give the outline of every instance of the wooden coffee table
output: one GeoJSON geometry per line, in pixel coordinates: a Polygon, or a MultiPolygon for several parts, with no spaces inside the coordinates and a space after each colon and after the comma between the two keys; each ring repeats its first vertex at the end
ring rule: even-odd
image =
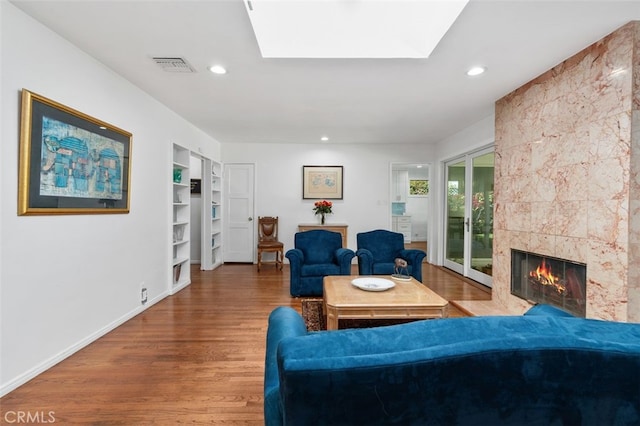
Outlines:
{"type": "Polygon", "coordinates": [[[365,276],[326,276],[323,280],[324,290],[323,307],[327,317],[327,330],[338,330],[338,319],[419,319],[442,318],[448,316],[448,301],[443,298],[413,278],[408,281],[393,280],[390,276],[373,276],[371,277],[389,279],[395,283],[395,287],[384,291],[365,291],[352,285],[351,281],[356,278],[362,278],[365,276]]]}

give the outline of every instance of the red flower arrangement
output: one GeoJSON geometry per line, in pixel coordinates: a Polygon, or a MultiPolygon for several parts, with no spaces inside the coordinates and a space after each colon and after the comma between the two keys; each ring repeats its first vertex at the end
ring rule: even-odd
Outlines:
{"type": "Polygon", "coordinates": [[[318,201],[314,203],[314,206],[313,211],[314,209],[316,215],[319,214],[328,214],[332,213],[332,203],[331,201],[321,200],[323,201],[318,201]]]}
{"type": "Polygon", "coordinates": [[[325,214],[331,214],[332,212],[332,202],[330,201],[323,200],[321,201],[317,201],[314,203],[314,207],[313,209],[316,215],[320,214],[321,216],[321,223],[324,224],[325,222],[325,214]]]}

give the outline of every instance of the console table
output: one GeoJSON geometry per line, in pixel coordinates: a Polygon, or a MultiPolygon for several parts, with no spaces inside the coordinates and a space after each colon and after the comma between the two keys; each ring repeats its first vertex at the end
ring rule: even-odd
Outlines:
{"type": "Polygon", "coordinates": [[[329,231],[336,232],[340,233],[342,237],[342,247],[347,249],[347,229],[348,225],[346,224],[298,224],[298,231],[301,232],[307,231],[315,229],[321,229],[329,231]]]}

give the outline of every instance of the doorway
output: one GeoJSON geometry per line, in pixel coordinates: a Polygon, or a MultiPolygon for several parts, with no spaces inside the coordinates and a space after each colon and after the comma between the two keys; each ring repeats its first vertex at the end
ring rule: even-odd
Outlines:
{"type": "Polygon", "coordinates": [[[235,164],[231,163],[224,166],[224,183],[225,191],[223,191],[225,199],[224,224],[225,235],[224,242],[224,262],[253,263],[256,249],[255,237],[257,225],[257,220],[254,224],[254,212],[255,164],[235,164]]]}
{"type": "Polygon", "coordinates": [[[391,231],[403,233],[406,248],[416,248],[428,253],[428,227],[429,195],[429,177],[430,169],[429,165],[420,163],[391,163],[391,194],[390,198],[391,224],[391,231]]]}
{"type": "Polygon", "coordinates": [[[190,156],[190,177],[192,188],[190,192],[190,264],[201,264],[202,258],[202,238],[203,204],[202,195],[200,190],[194,191],[193,187],[196,182],[201,182],[202,178],[202,171],[204,158],[192,152],[190,156]]]}
{"type": "Polygon", "coordinates": [[[471,153],[445,163],[445,231],[445,253],[444,266],[489,287],[492,286],[493,222],[494,158],[494,149],[492,147],[471,153]]]}

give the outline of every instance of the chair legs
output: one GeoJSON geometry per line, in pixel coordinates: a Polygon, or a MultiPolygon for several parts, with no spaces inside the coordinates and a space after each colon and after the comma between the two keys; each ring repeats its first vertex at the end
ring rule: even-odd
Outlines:
{"type": "Polygon", "coordinates": [[[262,249],[258,249],[257,264],[258,273],[260,270],[261,264],[271,264],[271,263],[275,264],[276,268],[282,271],[283,267],[283,249],[276,249],[270,250],[262,249]],[[263,262],[262,257],[263,252],[270,252],[275,253],[275,260],[271,261],[263,262]]]}
{"type": "Polygon", "coordinates": [[[282,271],[283,267],[283,250],[281,249],[276,252],[276,256],[277,258],[276,263],[276,267],[277,269],[279,265],[279,270],[282,271]]]}

